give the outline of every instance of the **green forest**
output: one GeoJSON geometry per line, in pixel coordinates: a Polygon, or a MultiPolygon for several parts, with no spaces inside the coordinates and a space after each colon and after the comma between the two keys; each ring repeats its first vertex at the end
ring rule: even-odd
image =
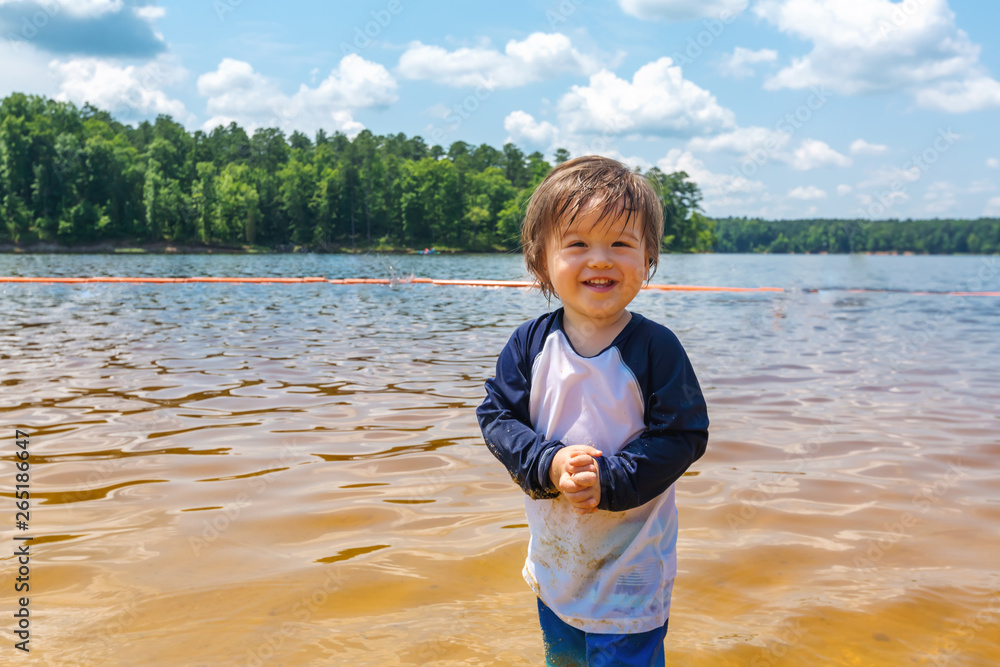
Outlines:
{"type": "MultiPolygon", "coordinates": [[[[527,154],[510,142],[500,149],[458,141],[446,148],[401,134],[380,136],[366,130],[352,138],[319,130],[314,137],[267,128],[248,133],[236,123],[192,133],[166,115],[134,126],[120,123],[101,109],[16,93],[0,102],[0,244],[28,249],[37,244],[86,247],[109,242],[118,245],[168,244],[280,250],[343,251],[402,251],[432,246],[441,251],[517,251],[525,202],[552,166],[539,151],[527,154]]],[[[644,173],[658,189],[664,210],[665,252],[820,252],[909,251],[920,253],[1000,253],[1000,220],[856,221],[833,220],[769,221],[741,218],[711,220],[701,212],[701,191],[685,172],[665,173],[655,168],[644,173]]],[[[554,153],[557,165],[571,156],[561,148],[554,153]]]]}
{"type": "Polygon", "coordinates": [[[723,218],[715,221],[713,251],[728,253],[793,253],[908,252],[919,254],[949,254],[962,253],[993,254],[1000,253],[1000,219],[957,220],[947,219],[921,220],[872,220],[868,219],[840,220],[827,219],[770,221],[744,218],[723,218]]]}
{"type": "MultiPolygon", "coordinates": [[[[15,93],[0,102],[0,241],[25,246],[44,241],[75,245],[111,241],[189,244],[318,250],[399,250],[432,246],[439,250],[504,251],[517,249],[524,206],[531,193],[552,167],[538,151],[527,155],[511,142],[499,149],[457,141],[446,149],[403,134],[379,136],[365,130],[353,138],[319,131],[312,139],[297,131],[286,137],[279,129],[258,129],[251,135],[236,124],[192,133],[166,115],[134,127],[117,122],[104,110],[15,93]]],[[[646,174],[659,188],[665,212],[665,248],[696,252],[712,249],[712,223],[699,212],[700,192],[684,173],[665,174],[654,168],[646,174]]],[[[570,157],[564,149],[555,153],[560,162],[570,157]]]]}

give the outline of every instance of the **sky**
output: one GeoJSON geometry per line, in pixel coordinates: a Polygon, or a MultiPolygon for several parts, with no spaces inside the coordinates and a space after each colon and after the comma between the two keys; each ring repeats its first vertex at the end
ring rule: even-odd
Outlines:
{"type": "Polygon", "coordinates": [[[16,91],[100,107],[131,124],[166,113],[193,131],[235,121],[247,129],[272,126],[313,136],[320,127],[330,132],[420,135],[429,145],[514,143],[526,152],[608,155],[644,170],[684,171],[701,187],[706,215],[781,218],[974,218],[1000,215],[1000,41],[993,36],[1000,21],[1000,2],[976,0],[513,0],[480,3],[421,0],[354,0],[347,2],[232,0],[0,0],[0,98],[16,91]]]}

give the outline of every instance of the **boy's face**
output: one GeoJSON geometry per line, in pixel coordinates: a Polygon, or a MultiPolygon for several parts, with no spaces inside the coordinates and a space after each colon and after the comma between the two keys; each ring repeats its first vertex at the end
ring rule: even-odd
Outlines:
{"type": "Polygon", "coordinates": [[[561,236],[553,235],[546,244],[545,265],[554,291],[563,303],[565,316],[578,328],[588,323],[599,328],[613,324],[621,317],[626,307],[637,295],[647,275],[648,259],[644,242],[642,224],[634,214],[626,226],[626,211],[597,222],[600,215],[600,207],[583,210],[561,236]]]}

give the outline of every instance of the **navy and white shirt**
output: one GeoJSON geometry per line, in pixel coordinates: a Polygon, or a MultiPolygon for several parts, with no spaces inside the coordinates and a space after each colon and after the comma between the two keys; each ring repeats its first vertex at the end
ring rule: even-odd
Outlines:
{"type": "Polygon", "coordinates": [[[564,331],[562,308],[519,326],[498,357],[496,376],[486,382],[487,397],[476,411],[486,444],[525,492],[530,539],[523,576],[541,600],[565,622],[586,632],[632,634],[660,628],[667,620],[676,565],[677,516],[673,483],[706,451],[709,421],[705,401],[689,360],[677,337],[668,329],[636,313],[607,349],[590,358],[577,354],[564,331]],[[549,480],[548,470],[559,447],[583,443],[603,451],[597,460],[602,498],[597,512],[578,516],[549,480]]]}

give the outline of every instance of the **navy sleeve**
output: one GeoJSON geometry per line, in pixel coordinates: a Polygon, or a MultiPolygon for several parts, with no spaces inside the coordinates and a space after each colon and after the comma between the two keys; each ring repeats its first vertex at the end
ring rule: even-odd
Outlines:
{"type": "Polygon", "coordinates": [[[556,451],[565,445],[560,441],[546,439],[544,435],[536,433],[531,424],[529,407],[531,368],[528,339],[529,326],[523,324],[512,336],[498,358],[495,377],[488,380],[485,385],[487,397],[477,409],[477,416],[486,444],[495,457],[506,467],[513,480],[533,499],[556,498],[559,492],[550,481],[548,471],[556,451]]]}
{"type": "Polygon", "coordinates": [[[613,511],[623,511],[641,506],[667,490],[705,451],[708,440],[708,417],[706,403],[690,362],[679,341],[667,328],[660,328],[660,334],[651,337],[644,343],[622,357],[635,373],[646,398],[645,417],[646,428],[638,437],[625,445],[616,455],[597,458],[601,488],[601,498],[598,509],[613,511]]]}

